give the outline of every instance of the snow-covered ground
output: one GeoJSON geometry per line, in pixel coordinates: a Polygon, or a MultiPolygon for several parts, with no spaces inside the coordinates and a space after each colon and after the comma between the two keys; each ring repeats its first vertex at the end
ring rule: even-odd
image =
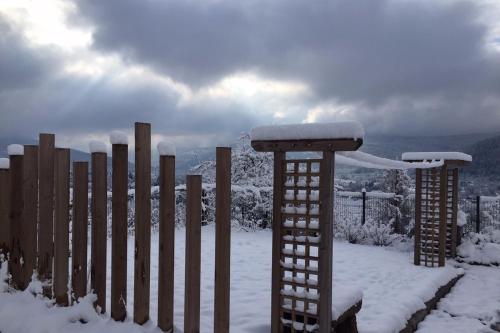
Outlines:
{"type": "MultiPolygon", "coordinates": [[[[340,299],[351,292],[363,290],[363,306],[358,316],[358,326],[361,333],[373,333],[396,332],[403,328],[407,320],[415,311],[424,307],[424,301],[431,298],[439,286],[444,284],[460,271],[450,265],[445,268],[433,268],[417,267],[412,264],[412,254],[390,248],[335,242],[333,255],[334,303],[338,303],[340,299]]],[[[78,305],[68,308],[51,307],[50,302],[39,298],[35,300],[29,292],[0,293],[0,332],[120,332],[124,333],[139,332],[155,332],[157,309],[157,263],[158,239],[155,233],[152,238],[151,303],[151,321],[142,328],[129,322],[116,324],[106,316],[98,316],[91,309],[91,296],[78,305]],[[85,320],[87,324],[80,323],[80,319],[85,320]]],[[[233,230],[231,268],[231,332],[243,332],[256,333],[269,331],[270,313],[271,249],[271,231],[247,232],[233,230]]],[[[207,226],[202,228],[202,259],[201,332],[213,332],[214,244],[214,226],[207,226]]],[[[183,319],[185,230],[179,228],[176,232],[175,285],[175,319],[176,331],[182,331],[183,319]]],[[[133,307],[133,237],[129,237],[129,250],[128,277],[128,311],[131,316],[133,307]]],[[[108,291],[110,290],[108,272],[108,291]]],[[[33,285],[32,290],[38,289],[33,285]]]]}
{"type": "Polygon", "coordinates": [[[495,332],[489,328],[492,323],[498,323],[498,329],[500,329],[500,268],[496,267],[488,267],[463,264],[466,274],[456,285],[447,296],[438,303],[437,309],[432,312],[419,326],[418,333],[462,332],[464,333],[485,332],[495,332]]]}

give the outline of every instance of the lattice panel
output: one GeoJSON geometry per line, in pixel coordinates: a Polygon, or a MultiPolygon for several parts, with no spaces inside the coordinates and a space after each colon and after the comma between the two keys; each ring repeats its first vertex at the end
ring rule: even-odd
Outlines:
{"type": "Polygon", "coordinates": [[[421,264],[430,267],[435,267],[439,265],[439,244],[440,216],[440,169],[436,168],[432,168],[430,169],[422,169],[421,191],[421,243],[420,260],[421,264]]]}
{"type": "Polygon", "coordinates": [[[296,160],[285,160],[283,166],[284,170],[283,177],[284,190],[282,207],[281,260],[281,287],[280,298],[281,308],[280,313],[281,319],[281,332],[316,332],[319,326],[318,306],[319,302],[319,244],[321,239],[319,221],[319,183],[321,159],[307,160],[296,160]]]}

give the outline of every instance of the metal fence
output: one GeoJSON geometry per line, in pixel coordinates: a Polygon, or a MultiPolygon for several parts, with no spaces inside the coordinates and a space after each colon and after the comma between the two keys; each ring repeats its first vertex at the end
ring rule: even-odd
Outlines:
{"type": "Polygon", "coordinates": [[[474,232],[483,232],[489,229],[493,229],[500,230],[500,197],[481,196],[477,196],[472,198],[464,198],[460,200],[460,208],[465,214],[465,223],[462,227],[463,233],[474,232]]]}
{"type": "MultiPolygon", "coordinates": [[[[363,223],[370,219],[381,222],[388,222],[392,221],[395,228],[398,228],[397,232],[402,233],[410,232],[407,227],[414,218],[415,200],[414,195],[410,195],[405,199],[393,193],[373,192],[358,192],[336,191],[334,204],[335,208],[335,221],[357,220],[363,223]]],[[[484,232],[491,229],[500,230],[500,197],[477,196],[473,197],[461,198],[459,204],[459,209],[466,214],[458,217],[465,220],[465,224],[461,228],[463,234],[470,232],[484,232]]]]}

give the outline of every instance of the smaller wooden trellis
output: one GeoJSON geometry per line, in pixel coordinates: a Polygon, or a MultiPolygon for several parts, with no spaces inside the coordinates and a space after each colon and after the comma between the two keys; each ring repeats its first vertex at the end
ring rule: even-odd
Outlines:
{"type": "Polygon", "coordinates": [[[271,333],[290,332],[331,332],[334,325],[332,321],[332,244],[334,163],[335,151],[349,151],[356,150],[363,144],[361,139],[282,139],[274,140],[253,138],[252,147],[257,151],[274,152],[273,245],[272,258],[271,333]],[[286,152],[314,151],[323,153],[321,159],[286,159],[286,152]]]}
{"type": "Polygon", "coordinates": [[[451,258],[456,256],[457,237],[458,197],[458,168],[471,162],[470,155],[459,153],[404,153],[402,159],[408,162],[420,162],[441,159],[444,164],[440,167],[425,169],[416,169],[415,216],[415,235],[414,264],[431,267],[444,266],[446,257],[451,258]]]}

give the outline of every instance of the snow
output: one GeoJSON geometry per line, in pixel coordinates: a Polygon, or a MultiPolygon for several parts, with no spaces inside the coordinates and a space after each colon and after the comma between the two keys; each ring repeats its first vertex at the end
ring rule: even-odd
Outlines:
{"type": "Polygon", "coordinates": [[[9,156],[16,155],[24,155],[24,148],[22,145],[16,144],[9,144],[7,148],[8,154],[9,156]]]}
{"type": "Polygon", "coordinates": [[[399,169],[403,170],[421,168],[431,168],[443,166],[443,161],[422,162],[418,163],[411,163],[383,158],[359,151],[346,152],[336,152],[336,163],[358,167],[377,169],[399,169]]]}
{"type": "MultiPolygon", "coordinates": [[[[333,314],[340,313],[363,295],[363,305],[357,319],[360,333],[382,333],[397,332],[404,327],[408,318],[416,311],[424,307],[424,302],[432,297],[439,287],[461,272],[450,265],[440,268],[428,268],[412,265],[412,253],[398,251],[392,248],[350,244],[334,240],[333,261],[333,314]]],[[[0,293],[0,329],[1,333],[24,332],[77,332],[94,333],[117,332],[127,333],[138,332],[159,332],[156,326],[157,311],[158,247],[158,235],[153,233],[151,251],[151,320],[144,326],[134,325],[129,318],[125,323],[118,323],[109,319],[109,315],[98,315],[91,308],[92,296],[87,296],[80,304],[67,308],[54,307],[51,302],[26,292],[0,293]],[[87,324],[80,323],[79,319],[87,320],[87,324]]],[[[270,331],[271,242],[273,234],[269,231],[246,232],[233,229],[231,240],[231,333],[253,333],[270,331]]],[[[201,311],[201,332],[211,332],[213,328],[213,305],[215,236],[213,224],[202,228],[201,311]]],[[[175,237],[175,308],[174,321],[177,333],[183,330],[185,228],[178,228],[175,237]]],[[[127,310],[130,317],[133,313],[134,236],[128,238],[128,295],[127,310]]],[[[111,256],[108,250],[108,265],[111,265],[111,256]]],[[[110,286],[110,276],[108,267],[108,289],[110,286]]],[[[107,310],[110,303],[108,291],[107,310]]]]}
{"type": "Polygon", "coordinates": [[[110,135],[110,140],[111,144],[122,144],[127,145],[128,143],[128,139],[126,133],[119,131],[112,131],[110,135]]]}
{"type": "Polygon", "coordinates": [[[500,268],[496,267],[472,266],[474,265],[462,264],[466,273],[464,277],[460,279],[450,293],[439,302],[437,308],[419,325],[417,333],[429,333],[452,332],[458,333],[493,332],[488,326],[496,323],[500,326],[500,290],[499,286],[500,276],[500,268]]]}
{"type": "Polygon", "coordinates": [[[94,140],[93,140],[89,142],[89,149],[90,153],[107,153],[107,147],[105,142],[94,140]]]}
{"type": "Polygon", "coordinates": [[[457,248],[457,253],[462,261],[469,263],[473,263],[487,265],[500,265],[500,244],[481,239],[483,235],[479,234],[471,234],[471,237],[467,237],[463,239],[461,244],[457,248]]]}
{"type": "Polygon", "coordinates": [[[164,140],[160,142],[159,142],[157,146],[160,156],[175,156],[176,154],[176,148],[175,144],[172,141],[164,140]]]}
{"type": "Polygon", "coordinates": [[[402,154],[402,159],[406,161],[434,160],[457,160],[469,162],[472,162],[472,156],[461,152],[406,152],[402,154]]]}
{"type": "Polygon", "coordinates": [[[307,123],[299,124],[277,125],[260,126],[252,129],[250,135],[252,141],[275,140],[293,140],[316,139],[364,139],[364,131],[363,127],[359,122],[351,121],[344,121],[346,122],[322,123],[307,123]]]}
{"type": "Polygon", "coordinates": [[[9,169],[10,165],[10,160],[7,158],[0,158],[0,169],[9,169]]]}

